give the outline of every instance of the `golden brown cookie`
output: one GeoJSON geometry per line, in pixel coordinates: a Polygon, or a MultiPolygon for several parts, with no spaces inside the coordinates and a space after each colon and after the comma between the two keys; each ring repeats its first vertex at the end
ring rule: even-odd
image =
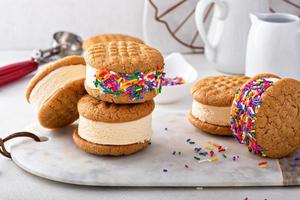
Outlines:
{"type": "Polygon", "coordinates": [[[118,42],[99,43],[88,49],[85,54],[85,60],[88,65],[96,69],[103,69],[112,70],[115,72],[127,73],[132,74],[137,70],[142,71],[147,71],[155,69],[158,66],[164,66],[164,59],[159,51],[151,47],[144,44],[133,42],[118,41],[118,42]]]}
{"type": "Polygon", "coordinates": [[[247,145],[250,151],[256,154],[273,158],[280,158],[290,154],[300,147],[300,116],[299,112],[300,108],[300,83],[293,79],[279,79],[274,76],[263,78],[266,75],[262,75],[257,79],[249,81],[237,91],[232,107],[231,122],[231,127],[235,137],[239,142],[247,145]]]}
{"type": "Polygon", "coordinates": [[[27,87],[26,98],[36,111],[38,120],[43,127],[50,128],[60,128],[72,123],[78,118],[77,103],[82,96],[86,94],[84,86],[85,72],[85,62],[82,56],[69,56],[42,67],[42,68],[32,79],[27,87]]]}
{"type": "Polygon", "coordinates": [[[146,116],[152,113],[155,107],[154,101],[152,100],[139,104],[122,104],[122,105],[110,103],[104,101],[98,100],[88,95],[82,97],[78,103],[78,110],[81,115],[88,119],[96,121],[116,123],[119,122],[127,122],[137,120],[146,116]]]}
{"type": "Polygon", "coordinates": [[[254,80],[262,78],[275,78],[280,79],[280,77],[276,75],[268,73],[260,73],[262,74],[258,74],[253,77],[251,77],[251,80],[254,80]]]}
{"type": "Polygon", "coordinates": [[[228,76],[223,75],[219,76],[211,76],[201,79],[194,84],[191,90],[192,95],[194,100],[206,105],[221,107],[226,106],[231,106],[231,104],[234,98],[234,95],[236,91],[236,89],[246,82],[246,81],[250,79],[249,77],[243,76],[228,76]]]}
{"type": "Polygon", "coordinates": [[[86,89],[90,95],[101,100],[116,103],[138,103],[153,99],[161,90],[161,81],[164,75],[164,61],[162,56],[159,51],[144,44],[120,41],[119,42],[99,43],[88,49],[85,54],[85,59],[87,63],[86,77],[86,81],[85,85],[86,89]]]}
{"type": "Polygon", "coordinates": [[[144,42],[138,38],[132,36],[121,34],[100,34],[102,35],[97,35],[93,36],[86,40],[84,42],[82,46],[83,50],[87,50],[90,47],[98,43],[105,42],[125,41],[132,41],[134,42],[143,44],[144,42]]]}
{"type": "Polygon", "coordinates": [[[192,109],[190,113],[188,118],[191,123],[196,127],[205,132],[217,135],[226,135],[231,136],[232,134],[230,128],[230,112],[231,106],[234,96],[236,89],[239,87],[249,79],[249,77],[241,76],[211,76],[202,79],[195,83],[191,89],[193,100],[192,109]]]}
{"type": "Polygon", "coordinates": [[[78,133],[74,133],[74,140],[78,147],[90,153],[101,155],[127,155],[135,152],[145,147],[151,139],[152,131],[152,118],[151,114],[154,108],[154,101],[152,100],[137,104],[114,104],[98,100],[86,94],[78,103],[78,109],[80,116],[79,118],[78,133]]]}
{"type": "Polygon", "coordinates": [[[82,150],[88,153],[105,156],[120,156],[129,155],[137,152],[147,147],[150,142],[151,141],[146,141],[143,143],[138,143],[127,145],[103,145],[90,142],[87,141],[81,138],[78,134],[78,130],[76,129],[75,128],[73,135],[73,139],[76,145],[82,150]]]}

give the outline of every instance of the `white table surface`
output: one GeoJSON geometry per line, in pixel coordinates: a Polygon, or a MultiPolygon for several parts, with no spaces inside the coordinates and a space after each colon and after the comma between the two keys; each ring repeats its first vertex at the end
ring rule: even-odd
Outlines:
{"type": "MultiPolygon", "coordinates": [[[[33,200],[38,199],[48,200],[53,199],[70,199],[74,200],[79,199],[174,199],[221,199],[242,200],[247,197],[249,200],[256,199],[273,199],[299,199],[300,193],[300,187],[259,187],[221,188],[203,188],[199,189],[191,188],[126,188],[104,187],[86,187],[63,184],[36,177],[24,171],[15,165],[11,160],[1,157],[0,158],[0,199],[11,200],[20,199],[25,200],[29,199],[33,200]]],[[[4,137],[14,130],[21,128],[34,121],[34,114],[25,100],[24,93],[26,86],[32,75],[30,75],[17,82],[0,88],[0,137],[4,137]]],[[[197,68],[201,77],[211,74],[218,74],[206,62],[202,55],[185,55],[186,59],[197,68]]],[[[0,66],[15,61],[19,61],[23,59],[27,59],[32,51],[2,51],[0,54],[0,66]]],[[[191,97],[187,97],[184,101],[171,105],[175,109],[179,107],[190,107],[191,97]]]]}

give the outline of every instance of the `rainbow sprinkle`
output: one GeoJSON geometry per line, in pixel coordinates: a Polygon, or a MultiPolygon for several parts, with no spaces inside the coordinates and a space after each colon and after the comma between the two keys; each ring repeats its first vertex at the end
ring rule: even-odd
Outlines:
{"type": "Polygon", "coordinates": [[[177,77],[171,78],[163,78],[162,82],[162,86],[171,86],[180,85],[186,83],[186,81],[181,77],[175,76],[177,77]]]}
{"type": "Polygon", "coordinates": [[[217,161],[219,159],[217,157],[213,157],[209,159],[210,162],[217,161]]]}
{"type": "Polygon", "coordinates": [[[233,104],[231,115],[231,128],[235,137],[239,143],[247,145],[250,152],[252,152],[255,154],[259,154],[266,157],[265,152],[262,147],[257,144],[255,130],[255,123],[256,117],[255,113],[260,106],[262,102],[261,96],[267,89],[273,85],[273,81],[264,79],[256,79],[258,80],[251,81],[244,85],[244,87],[237,90],[233,104]]]}
{"type": "Polygon", "coordinates": [[[235,161],[239,159],[239,155],[233,155],[232,158],[233,161],[235,161]]]}
{"type": "Polygon", "coordinates": [[[200,160],[200,158],[196,156],[194,156],[195,161],[196,160],[200,160]]]}
{"type": "Polygon", "coordinates": [[[262,161],[264,162],[259,162],[258,164],[260,168],[267,168],[268,166],[268,162],[266,161],[262,161]]]}
{"type": "Polygon", "coordinates": [[[95,87],[99,89],[101,93],[108,94],[112,94],[117,96],[122,95],[130,95],[130,100],[138,100],[143,98],[142,93],[155,91],[155,93],[160,93],[162,85],[162,80],[165,74],[163,73],[164,67],[158,67],[154,70],[146,72],[142,72],[137,70],[132,74],[129,74],[117,72],[113,72],[112,70],[102,69],[97,70],[95,77],[94,83],[95,87]]]}

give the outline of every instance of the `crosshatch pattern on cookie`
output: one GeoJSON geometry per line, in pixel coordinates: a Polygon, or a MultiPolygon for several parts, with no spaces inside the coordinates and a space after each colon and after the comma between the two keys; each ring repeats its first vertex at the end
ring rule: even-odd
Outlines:
{"type": "Polygon", "coordinates": [[[158,66],[161,67],[165,64],[162,56],[159,51],[146,45],[133,42],[128,42],[120,41],[118,42],[100,43],[95,45],[87,50],[85,55],[85,59],[88,65],[94,68],[98,69],[100,68],[109,70],[113,70],[114,72],[118,72],[132,74],[137,70],[142,71],[148,71],[154,69],[158,66]]]}
{"type": "Polygon", "coordinates": [[[143,44],[144,42],[138,38],[132,36],[121,34],[103,34],[101,35],[96,35],[91,37],[85,41],[84,42],[82,47],[85,51],[86,50],[92,46],[98,43],[105,42],[123,41],[132,41],[134,42],[143,44]]]}
{"type": "Polygon", "coordinates": [[[231,106],[231,104],[233,100],[236,89],[243,85],[246,81],[250,79],[249,77],[243,76],[211,76],[200,80],[193,86],[191,90],[193,98],[194,99],[199,102],[203,104],[208,105],[222,107],[231,106]]]}

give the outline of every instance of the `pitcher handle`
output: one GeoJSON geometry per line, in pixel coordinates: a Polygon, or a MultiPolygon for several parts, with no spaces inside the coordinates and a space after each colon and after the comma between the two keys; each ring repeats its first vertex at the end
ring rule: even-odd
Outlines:
{"type": "MultiPolygon", "coordinates": [[[[216,56],[216,46],[222,35],[223,30],[218,32],[215,38],[213,39],[217,42],[210,42],[208,39],[204,24],[205,12],[210,4],[215,3],[215,12],[218,11],[217,16],[219,20],[224,22],[227,16],[228,10],[227,5],[224,1],[220,0],[199,0],[199,1],[196,7],[195,13],[195,17],[196,25],[198,29],[200,35],[205,45],[205,48],[210,50],[208,51],[213,53],[211,54],[213,55],[208,55],[211,59],[209,60],[215,60],[216,56]]],[[[220,26],[220,23],[218,23],[218,26],[220,26]]]]}

